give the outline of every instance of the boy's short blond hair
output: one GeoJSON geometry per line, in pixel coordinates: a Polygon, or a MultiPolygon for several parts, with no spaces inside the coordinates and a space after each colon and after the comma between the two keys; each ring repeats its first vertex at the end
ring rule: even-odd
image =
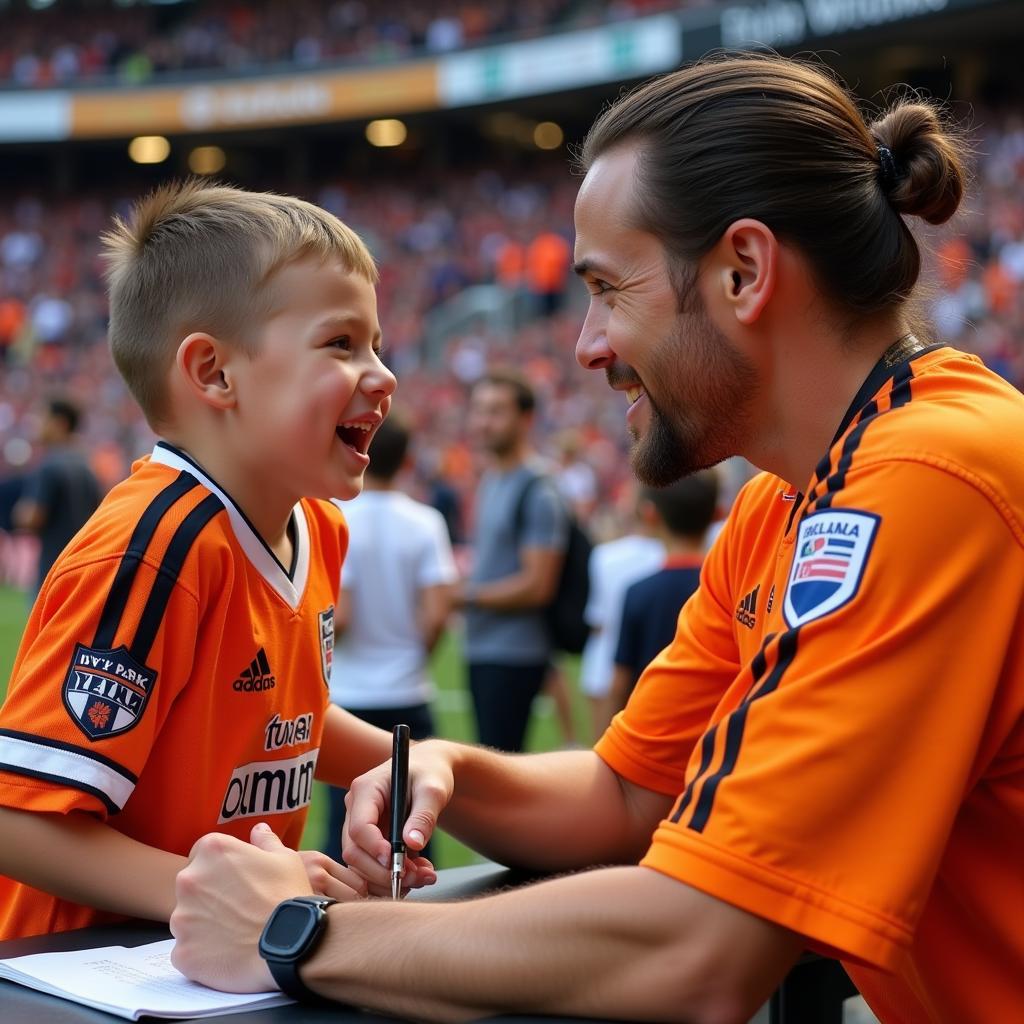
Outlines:
{"type": "Polygon", "coordinates": [[[155,427],[169,418],[165,380],[179,343],[189,334],[201,330],[230,343],[251,347],[255,327],[270,314],[272,289],[266,286],[276,271],[303,257],[338,260],[347,270],[376,284],[378,274],[372,256],[360,238],[336,217],[309,202],[278,194],[248,192],[238,188],[191,179],[159,188],[137,203],[127,219],[115,218],[114,225],[102,238],[110,300],[109,342],[115,363],[151,425],[155,427]]]}

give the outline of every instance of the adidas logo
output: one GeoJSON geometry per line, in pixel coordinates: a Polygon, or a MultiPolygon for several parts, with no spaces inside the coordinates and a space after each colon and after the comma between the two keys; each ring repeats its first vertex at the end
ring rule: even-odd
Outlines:
{"type": "Polygon", "coordinates": [[[251,663],[233,683],[233,690],[241,692],[248,692],[268,690],[274,688],[277,682],[271,671],[265,650],[261,647],[251,663]]]}
{"type": "Polygon", "coordinates": [[[744,597],[737,608],[735,618],[742,624],[751,629],[754,628],[756,621],[756,610],[757,600],[760,586],[759,584],[744,597]]]}

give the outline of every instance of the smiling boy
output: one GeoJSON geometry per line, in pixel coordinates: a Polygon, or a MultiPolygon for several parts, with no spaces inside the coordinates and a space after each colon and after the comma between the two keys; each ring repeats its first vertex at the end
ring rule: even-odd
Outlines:
{"type": "MultiPolygon", "coordinates": [[[[0,897],[0,939],[87,926],[120,914],[166,921],[174,904],[174,878],[196,838],[213,829],[246,839],[253,825],[266,819],[294,848],[302,834],[314,776],[340,785],[388,756],[391,738],[328,704],[335,590],[348,537],[343,519],[327,498],[351,498],[360,492],[370,440],[389,408],[396,380],[380,359],[374,261],[359,238],[336,218],[298,199],[189,182],[157,190],[105,236],[111,304],[110,347],[118,368],[161,441],[110,494],[47,575],[25,632],[0,720],[0,897]]],[[[343,866],[311,853],[306,861],[314,889],[344,899],[363,887],[343,866]]]]}

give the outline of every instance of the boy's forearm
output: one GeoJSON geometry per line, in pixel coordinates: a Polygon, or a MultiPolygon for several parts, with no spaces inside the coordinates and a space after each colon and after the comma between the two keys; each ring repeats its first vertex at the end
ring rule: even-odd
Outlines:
{"type": "Polygon", "coordinates": [[[364,722],[333,703],[327,710],[315,775],[318,780],[347,789],[353,779],[390,759],[392,748],[392,734],[364,722]]]}
{"type": "Polygon", "coordinates": [[[152,920],[167,921],[174,906],[174,888],[176,873],[187,864],[187,858],[145,845],[82,813],[64,815],[22,811],[0,808],[0,832],[5,840],[0,846],[0,873],[67,900],[115,913],[152,920]]]}

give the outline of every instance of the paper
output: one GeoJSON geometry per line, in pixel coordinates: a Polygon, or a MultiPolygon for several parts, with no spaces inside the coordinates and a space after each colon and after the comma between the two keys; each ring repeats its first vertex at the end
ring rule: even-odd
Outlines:
{"type": "Polygon", "coordinates": [[[33,954],[0,961],[0,978],[4,978],[46,993],[68,999],[132,1020],[145,1016],[168,1018],[217,1016],[249,1009],[256,1009],[287,1004],[292,1001],[278,991],[243,995],[219,992],[188,980],[171,965],[170,954],[174,939],[133,947],[113,946],[86,950],[33,954]]]}

